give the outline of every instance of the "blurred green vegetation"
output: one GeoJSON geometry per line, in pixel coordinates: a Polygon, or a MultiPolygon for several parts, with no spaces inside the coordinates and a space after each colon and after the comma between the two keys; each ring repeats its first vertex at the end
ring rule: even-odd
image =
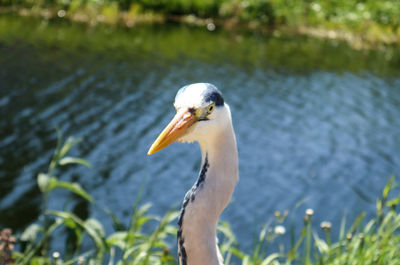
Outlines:
{"type": "MultiPolygon", "coordinates": [[[[2,15],[0,19],[0,40],[6,46],[13,46],[17,41],[22,49],[38,49],[41,53],[46,54],[46,50],[56,48],[71,56],[80,57],[83,51],[88,58],[103,56],[112,61],[122,60],[126,63],[134,63],[141,58],[151,57],[158,58],[157,63],[167,67],[179,56],[186,60],[195,60],[199,63],[216,64],[223,64],[244,67],[250,72],[259,68],[264,69],[273,69],[277,71],[289,71],[293,73],[306,73],[317,70],[343,73],[347,72],[356,73],[371,73],[381,76],[398,76],[398,70],[400,66],[400,49],[394,45],[383,49],[371,49],[353,50],[354,46],[350,46],[337,40],[318,39],[311,37],[295,37],[277,33],[273,38],[262,34],[254,34],[224,30],[216,32],[209,32],[201,28],[195,28],[185,25],[144,25],[130,29],[103,24],[95,27],[60,19],[52,19],[44,21],[40,18],[11,15],[2,15]]],[[[37,64],[44,60],[39,57],[34,57],[33,61],[37,64]]],[[[3,59],[13,60],[11,55],[5,54],[3,59]]],[[[58,60],[66,60],[61,56],[58,60]]]]}
{"type": "MultiPolygon", "coordinates": [[[[131,219],[128,225],[123,224],[112,212],[106,210],[114,226],[114,231],[107,235],[99,220],[90,217],[84,218],[78,216],[66,207],[62,209],[49,209],[47,203],[49,197],[54,189],[63,189],[75,193],[78,197],[91,203],[95,203],[88,193],[77,183],[59,181],[60,167],[77,164],[91,166],[86,160],[68,155],[71,150],[81,139],[69,138],[64,142],[60,132],[57,148],[51,160],[47,172],[38,174],[37,183],[42,195],[42,212],[38,220],[26,228],[24,232],[14,237],[9,229],[4,229],[0,234],[0,263],[31,264],[37,265],[98,264],[133,264],[138,265],[177,264],[174,246],[170,243],[177,233],[175,223],[178,215],[178,211],[169,211],[162,219],[148,214],[149,204],[140,205],[140,193],[134,203],[131,219]],[[51,251],[51,242],[60,236],[60,230],[66,237],[64,249],[57,249],[61,252],[51,251]],[[152,222],[154,229],[149,232],[144,232],[144,226],[152,222]],[[18,247],[16,252],[14,248],[15,243],[18,247]],[[87,242],[84,247],[85,237],[87,242]]],[[[331,238],[331,222],[321,222],[319,234],[312,221],[314,210],[307,209],[303,220],[295,220],[288,218],[289,212],[276,212],[274,219],[263,226],[256,239],[252,250],[248,253],[242,251],[228,223],[220,223],[218,227],[221,253],[226,265],[232,264],[255,265],[325,264],[329,265],[342,264],[362,265],[367,264],[400,264],[400,214],[396,210],[400,202],[400,197],[391,196],[391,191],[396,185],[394,176],[388,182],[376,202],[376,215],[368,221],[362,213],[349,227],[344,218],[341,224],[338,239],[335,243],[331,238]],[[290,244],[284,244],[281,238],[287,232],[291,237],[290,244]]]]}
{"type": "Polygon", "coordinates": [[[396,0],[277,0],[143,0],[0,0],[0,6],[6,7],[25,8],[27,12],[40,13],[39,10],[50,10],[54,12],[45,12],[44,16],[52,15],[62,17],[68,17],[74,20],[83,21],[97,21],[109,23],[121,22],[129,26],[139,21],[158,22],[170,19],[201,24],[210,22],[207,18],[213,19],[214,23],[219,23],[225,25],[245,25],[251,28],[274,29],[278,27],[287,27],[291,30],[305,34],[310,34],[318,36],[348,40],[354,38],[354,34],[359,38],[371,42],[398,43],[400,38],[400,1],[396,0]]]}

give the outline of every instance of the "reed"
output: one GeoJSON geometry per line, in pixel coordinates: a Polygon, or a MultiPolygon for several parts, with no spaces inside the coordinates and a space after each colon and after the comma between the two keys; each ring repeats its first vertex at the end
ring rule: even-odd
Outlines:
{"type": "MultiPolygon", "coordinates": [[[[49,209],[47,203],[50,193],[56,189],[63,189],[73,193],[90,203],[94,203],[92,198],[78,183],[59,180],[60,168],[67,165],[83,165],[91,168],[90,163],[83,159],[69,156],[70,150],[82,140],[69,137],[65,142],[59,131],[57,147],[46,172],[38,174],[37,182],[42,195],[42,211],[37,221],[26,228],[22,234],[13,236],[9,229],[4,229],[0,234],[0,264],[31,264],[40,265],[49,264],[60,265],[77,264],[166,265],[177,265],[175,250],[176,220],[179,212],[175,210],[168,211],[164,217],[151,216],[148,211],[151,204],[140,204],[140,191],[133,206],[130,223],[126,227],[111,211],[106,210],[114,225],[114,230],[110,235],[106,233],[100,221],[93,218],[82,219],[71,211],[49,209]],[[50,252],[52,238],[62,227],[75,235],[73,252],[67,250],[67,245],[64,252],[50,252]],[[84,252],[83,248],[84,235],[90,239],[90,249],[84,252]],[[149,223],[153,224],[154,229],[149,232],[144,228],[149,223]]],[[[400,201],[400,197],[390,194],[395,186],[395,177],[391,177],[376,204],[376,215],[367,221],[363,212],[349,227],[343,217],[337,242],[331,242],[331,222],[322,222],[319,228],[313,227],[312,217],[315,212],[311,209],[306,210],[304,219],[290,223],[287,212],[276,212],[274,218],[263,226],[256,239],[250,253],[241,250],[228,222],[221,222],[218,227],[220,242],[220,249],[226,265],[240,264],[247,265],[279,265],[302,264],[306,265],[365,264],[400,264],[400,215],[396,209],[400,201]],[[288,229],[290,234],[291,242],[288,247],[281,239],[288,229]]]]}

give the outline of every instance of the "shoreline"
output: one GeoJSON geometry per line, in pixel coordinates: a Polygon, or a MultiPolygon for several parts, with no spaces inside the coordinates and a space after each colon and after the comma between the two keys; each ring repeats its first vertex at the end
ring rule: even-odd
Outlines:
{"type": "Polygon", "coordinates": [[[92,12],[71,12],[56,8],[40,8],[36,7],[30,8],[15,6],[11,7],[0,7],[0,14],[8,14],[26,17],[39,17],[46,20],[55,19],[64,19],[76,23],[85,24],[92,27],[99,25],[108,25],[126,28],[131,28],[142,25],[174,23],[198,27],[204,27],[209,31],[213,31],[221,28],[228,31],[238,32],[257,33],[273,36],[286,36],[293,37],[300,36],[331,40],[336,40],[347,44],[352,48],[356,50],[380,50],[386,47],[400,44],[400,37],[392,33],[384,33],[373,36],[367,35],[363,32],[352,31],[340,28],[330,28],[322,26],[312,26],[300,25],[296,26],[284,25],[269,25],[256,21],[242,21],[237,18],[202,18],[191,15],[167,15],[149,12],[145,13],[135,13],[124,11],[114,10],[114,12],[103,12],[103,14],[95,10],[92,12]]]}

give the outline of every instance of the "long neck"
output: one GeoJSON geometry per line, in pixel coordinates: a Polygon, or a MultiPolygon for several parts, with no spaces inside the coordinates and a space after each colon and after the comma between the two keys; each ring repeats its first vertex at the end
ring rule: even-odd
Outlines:
{"type": "Polygon", "coordinates": [[[206,142],[200,142],[200,146],[202,151],[202,165],[198,179],[192,188],[188,192],[185,197],[182,208],[181,215],[178,222],[178,248],[180,265],[222,265],[222,259],[217,246],[216,237],[216,228],[218,221],[220,215],[229,202],[238,178],[238,157],[235,138],[232,126],[229,127],[218,135],[214,135],[206,142]]]}

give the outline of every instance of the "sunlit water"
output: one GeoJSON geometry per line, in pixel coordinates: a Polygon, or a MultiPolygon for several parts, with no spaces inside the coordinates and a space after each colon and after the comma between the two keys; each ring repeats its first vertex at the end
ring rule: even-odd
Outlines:
{"type": "Polygon", "coordinates": [[[68,136],[82,137],[84,141],[72,153],[84,157],[93,164],[93,168],[70,167],[60,172],[61,179],[78,181],[93,197],[97,204],[89,205],[64,192],[56,191],[50,201],[49,208],[61,208],[65,202],[81,215],[99,218],[108,231],[112,231],[111,221],[103,209],[108,207],[126,224],[142,185],[141,202],[152,202],[151,212],[162,215],[172,208],[178,208],[184,195],[194,182],[200,165],[200,153],[197,145],[175,144],[149,158],[146,153],[153,140],[174,115],[173,102],[177,89],[191,82],[211,82],[219,87],[231,109],[238,143],[240,163],[240,178],[231,203],[222,215],[222,220],[229,221],[242,246],[248,249],[261,224],[273,219],[274,212],[287,209],[300,227],[305,208],[314,208],[314,225],[326,220],[331,221],[336,232],[343,214],[351,220],[365,210],[370,216],[375,210],[375,199],[390,176],[400,172],[400,56],[397,50],[391,48],[384,52],[356,51],[333,41],[320,41],[304,38],[272,38],[249,34],[245,35],[175,26],[143,27],[136,29],[90,28],[58,22],[46,22],[1,16],[0,26],[0,227],[23,228],[36,219],[40,210],[40,195],[36,183],[36,174],[45,170],[56,144],[56,126],[68,136]],[[301,206],[293,213],[297,203],[302,201],[301,206]]]}

